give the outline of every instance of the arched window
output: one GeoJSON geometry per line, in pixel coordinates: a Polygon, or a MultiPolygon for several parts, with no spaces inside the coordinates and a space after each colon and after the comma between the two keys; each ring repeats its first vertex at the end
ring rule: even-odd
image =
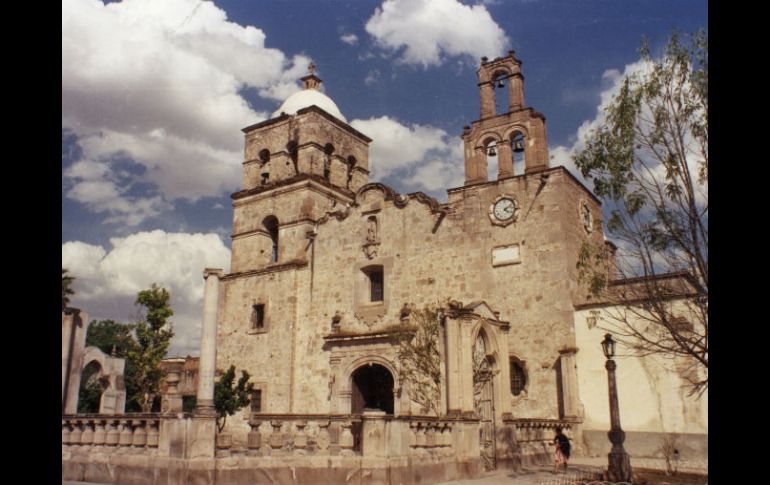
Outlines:
{"type": "Polygon", "coordinates": [[[327,143],[324,148],[325,157],[324,158],[323,175],[325,180],[330,180],[331,170],[331,159],[333,154],[335,150],[333,144],[327,143]]]}
{"type": "Polygon", "coordinates": [[[524,135],[519,131],[515,131],[511,137],[511,143],[513,163],[513,171],[514,175],[522,175],[525,171],[525,155],[526,141],[524,135]]]}
{"type": "Polygon", "coordinates": [[[261,172],[261,183],[264,185],[269,181],[270,171],[269,163],[270,159],[270,153],[268,149],[264,149],[259,152],[258,156],[260,161],[261,167],[260,174],[261,172]]]}
{"type": "Polygon", "coordinates": [[[523,364],[522,362],[515,358],[510,358],[510,371],[511,391],[514,396],[519,396],[526,386],[526,375],[523,364]]]}
{"type": "Polygon", "coordinates": [[[509,99],[507,82],[508,74],[503,71],[498,71],[494,76],[493,84],[495,92],[495,106],[496,110],[495,112],[500,114],[509,112],[509,99]]]}
{"type": "Polygon", "coordinates": [[[271,239],[272,245],[271,262],[278,262],[279,246],[279,240],[278,221],[275,216],[269,216],[264,219],[263,224],[271,239]]]}
{"type": "Polygon", "coordinates": [[[494,139],[490,138],[484,141],[484,147],[487,164],[487,180],[489,181],[497,179],[499,174],[499,167],[497,149],[497,143],[494,139]]]}
{"type": "Polygon", "coordinates": [[[353,156],[349,156],[347,160],[347,186],[349,187],[350,183],[352,179],[353,169],[356,166],[357,162],[356,158],[353,156]]]}

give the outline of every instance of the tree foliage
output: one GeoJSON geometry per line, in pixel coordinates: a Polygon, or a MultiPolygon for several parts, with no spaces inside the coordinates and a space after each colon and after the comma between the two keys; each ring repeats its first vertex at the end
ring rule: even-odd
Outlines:
{"type": "Polygon", "coordinates": [[[134,368],[130,385],[138,390],[130,398],[141,406],[142,412],[150,412],[155,396],[159,391],[161,381],[164,376],[164,372],[160,367],[160,362],[165,356],[174,333],[168,320],[173,315],[173,311],[169,304],[171,296],[167,289],[154,284],[150,288],[139,292],[135,304],[143,307],[144,316],[134,325],[136,344],[127,350],[126,357],[131,361],[134,368]]]}
{"type": "Polygon", "coordinates": [[[598,319],[627,346],[641,355],[653,354],[678,358],[687,368],[681,372],[696,392],[708,388],[708,38],[706,32],[698,32],[683,43],[681,34],[674,32],[662,56],[654,59],[645,41],[640,49],[643,69],[625,78],[618,93],[607,107],[603,124],[590,135],[583,150],[573,157],[584,177],[592,181],[595,194],[604,201],[608,211],[607,232],[618,245],[617,253],[605,245],[600,247],[586,243],[580,250],[578,267],[581,277],[592,296],[612,304],[598,319]],[[679,272],[679,280],[661,277],[679,272]]]}
{"type": "Polygon", "coordinates": [[[441,416],[441,373],[439,327],[439,310],[434,306],[429,306],[419,310],[411,310],[408,322],[397,327],[391,337],[397,349],[397,359],[402,379],[408,384],[408,394],[411,400],[419,405],[424,413],[431,411],[437,416],[441,416]]]}
{"type": "Polygon", "coordinates": [[[249,382],[250,376],[248,372],[244,370],[241,371],[241,376],[234,386],[235,374],[235,366],[231,365],[215,384],[214,395],[214,403],[217,414],[217,418],[218,430],[220,431],[224,428],[227,416],[232,415],[237,411],[250,404],[250,400],[253,389],[253,384],[249,382]]]}
{"type": "Polygon", "coordinates": [[[71,287],[75,279],[75,277],[69,275],[68,272],[69,270],[65,268],[62,268],[62,311],[67,307],[70,301],[70,296],[74,295],[74,291],[71,287]]]}

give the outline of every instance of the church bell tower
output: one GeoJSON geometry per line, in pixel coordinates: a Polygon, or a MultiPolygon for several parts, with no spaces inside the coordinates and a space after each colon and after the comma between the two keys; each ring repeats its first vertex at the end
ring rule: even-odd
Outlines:
{"type": "Polygon", "coordinates": [[[357,190],[368,182],[368,145],[372,140],[349,125],[333,100],[321,91],[322,80],[315,74],[315,66],[311,63],[308,74],[301,79],[303,89],[289,96],[271,118],[243,129],[245,136],[243,171],[243,188],[232,195],[234,212],[231,272],[257,271],[274,266],[302,264],[306,257],[308,238],[312,236],[315,221],[329,212],[352,203],[357,190]]]}
{"type": "Polygon", "coordinates": [[[524,99],[524,78],[521,72],[521,61],[515,58],[514,51],[509,51],[507,56],[488,61],[487,57],[482,57],[480,66],[477,72],[478,84],[480,91],[480,119],[465,127],[462,136],[464,143],[465,171],[465,185],[480,183],[539,171],[548,168],[548,157],[544,115],[526,106],[524,99]],[[507,93],[508,101],[507,105],[501,107],[502,113],[496,114],[497,92],[502,99],[507,93]],[[496,162],[497,170],[491,164],[496,162]]]}

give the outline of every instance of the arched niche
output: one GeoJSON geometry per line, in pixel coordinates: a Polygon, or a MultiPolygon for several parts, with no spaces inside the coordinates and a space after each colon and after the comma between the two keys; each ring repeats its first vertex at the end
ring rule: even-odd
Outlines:
{"type": "MultiPolygon", "coordinates": [[[[125,359],[109,356],[96,347],[86,347],[83,356],[83,363],[82,370],[95,369],[98,376],[98,380],[99,384],[102,389],[98,411],[99,414],[121,414],[125,412],[125,405],[126,395],[124,379],[124,373],[125,359]]],[[[88,378],[84,372],[83,377],[88,378]]]]}

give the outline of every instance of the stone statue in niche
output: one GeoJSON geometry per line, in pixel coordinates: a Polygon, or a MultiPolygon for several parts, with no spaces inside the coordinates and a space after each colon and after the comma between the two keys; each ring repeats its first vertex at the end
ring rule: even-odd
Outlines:
{"type": "Polygon", "coordinates": [[[366,226],[366,236],[363,248],[365,254],[367,258],[372,259],[377,256],[378,250],[380,243],[377,234],[378,229],[377,224],[377,220],[375,216],[371,216],[367,219],[366,226]]]}

